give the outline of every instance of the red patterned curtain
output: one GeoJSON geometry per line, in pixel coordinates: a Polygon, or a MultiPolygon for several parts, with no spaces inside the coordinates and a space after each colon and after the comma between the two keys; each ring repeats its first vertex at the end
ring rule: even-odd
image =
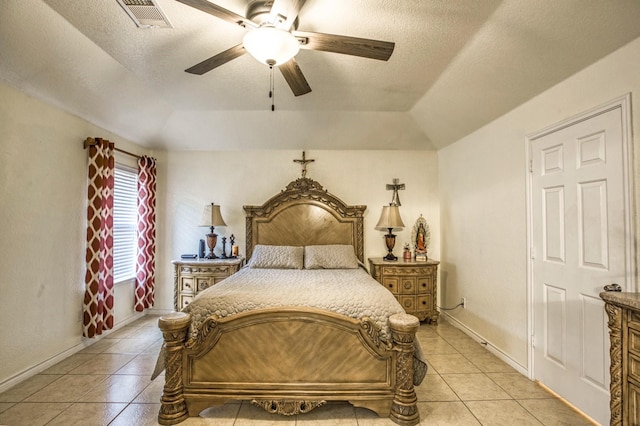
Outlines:
{"type": "Polygon", "coordinates": [[[113,143],[99,138],[93,139],[89,138],[85,143],[89,148],[88,185],[87,237],[85,287],[83,325],[83,335],[87,337],[93,337],[113,327],[113,217],[114,171],[115,164],[113,143]]]}
{"type": "Polygon", "coordinates": [[[135,310],[141,312],[145,309],[153,306],[154,302],[155,274],[155,247],[156,225],[156,160],[146,156],[141,156],[138,161],[138,243],[136,273],[135,306],[135,310]]]}

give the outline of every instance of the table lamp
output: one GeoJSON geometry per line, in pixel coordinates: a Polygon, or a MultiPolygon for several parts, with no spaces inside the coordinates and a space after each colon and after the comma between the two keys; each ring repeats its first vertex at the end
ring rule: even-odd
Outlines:
{"type": "Polygon", "coordinates": [[[227,226],[221,215],[220,206],[213,203],[209,205],[205,205],[203,213],[199,226],[203,226],[210,227],[210,233],[206,234],[207,245],[210,251],[206,258],[209,259],[219,258],[213,253],[217,243],[217,234],[213,233],[216,226],[227,226]]]}
{"type": "Polygon", "coordinates": [[[396,236],[392,232],[394,229],[399,230],[405,226],[400,215],[398,206],[392,202],[389,206],[384,206],[379,220],[376,226],[377,229],[388,229],[388,232],[385,236],[385,242],[389,253],[383,258],[385,260],[393,261],[398,259],[393,253],[393,249],[395,245],[396,236]]]}

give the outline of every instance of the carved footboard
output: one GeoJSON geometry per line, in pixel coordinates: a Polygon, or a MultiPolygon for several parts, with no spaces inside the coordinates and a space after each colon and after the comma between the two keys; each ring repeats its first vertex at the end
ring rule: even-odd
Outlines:
{"type": "Polygon", "coordinates": [[[419,422],[416,395],[413,386],[413,342],[419,323],[418,318],[405,314],[393,315],[389,321],[394,343],[382,342],[374,323],[367,319],[360,321],[321,309],[261,309],[224,318],[209,317],[196,339],[189,339],[187,335],[191,317],[184,313],[175,313],[162,317],[159,322],[165,341],[166,380],[158,420],[163,425],[177,424],[190,416],[196,416],[205,408],[232,400],[248,400],[270,412],[287,415],[305,413],[329,401],[348,401],[355,406],[367,408],[402,425],[413,425],[419,422]]]}

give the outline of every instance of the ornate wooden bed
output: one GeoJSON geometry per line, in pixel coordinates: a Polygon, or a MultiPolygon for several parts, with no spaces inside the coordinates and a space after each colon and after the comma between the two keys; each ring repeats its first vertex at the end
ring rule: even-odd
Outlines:
{"type": "MultiPolygon", "coordinates": [[[[197,415],[205,408],[234,400],[248,400],[270,412],[287,415],[305,413],[329,401],[347,401],[355,406],[367,408],[402,425],[413,425],[419,422],[413,379],[414,337],[419,325],[418,319],[408,314],[395,314],[388,319],[393,342],[383,342],[374,323],[368,319],[358,320],[320,309],[291,307],[283,309],[265,308],[221,318],[213,316],[208,318],[196,339],[189,337],[190,315],[180,311],[162,317],[158,322],[164,337],[165,383],[158,420],[160,424],[171,425],[197,415]]],[[[276,245],[291,245],[352,244],[359,260],[363,262],[363,216],[366,206],[349,206],[328,192],[316,181],[303,177],[290,183],[285,189],[260,206],[245,206],[246,220],[247,259],[257,244],[276,245]]]]}

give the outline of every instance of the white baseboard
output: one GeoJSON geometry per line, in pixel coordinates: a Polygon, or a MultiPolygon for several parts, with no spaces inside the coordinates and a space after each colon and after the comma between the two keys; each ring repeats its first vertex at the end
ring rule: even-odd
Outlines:
{"type": "Polygon", "coordinates": [[[520,364],[489,341],[459,321],[454,317],[445,312],[441,312],[439,317],[444,319],[449,323],[462,331],[474,340],[486,347],[487,350],[512,367],[520,373],[527,377],[529,377],[528,369],[520,364]]]}
{"type": "Polygon", "coordinates": [[[62,352],[57,354],[42,362],[27,368],[0,383],[0,393],[1,393],[31,377],[36,375],[72,355],[88,347],[112,333],[146,315],[148,313],[139,313],[137,312],[128,318],[114,325],[113,329],[107,331],[103,334],[90,339],[83,337],[81,342],[70,348],[62,352]]]}
{"type": "Polygon", "coordinates": [[[155,315],[160,316],[175,312],[173,309],[167,309],[151,308],[147,308],[146,311],[147,315],[155,315]]]}

